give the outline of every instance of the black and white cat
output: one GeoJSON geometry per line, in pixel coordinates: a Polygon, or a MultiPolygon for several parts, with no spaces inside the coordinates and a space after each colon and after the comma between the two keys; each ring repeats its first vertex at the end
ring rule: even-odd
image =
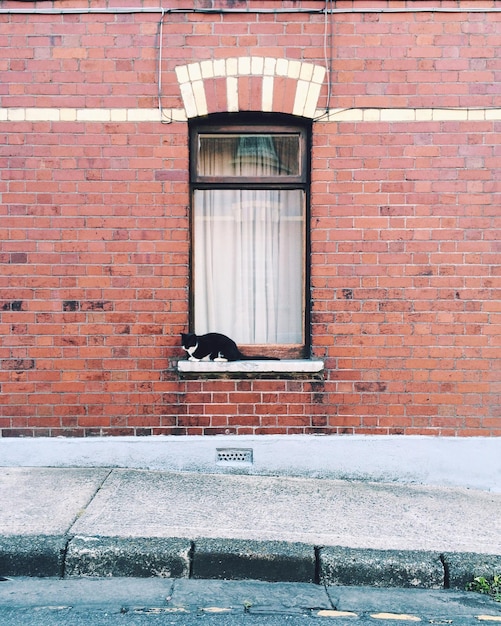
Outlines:
{"type": "Polygon", "coordinates": [[[183,348],[189,355],[189,361],[197,361],[208,358],[212,361],[217,361],[256,360],[279,360],[278,358],[265,356],[247,356],[240,352],[235,342],[230,338],[225,335],[218,333],[210,333],[202,335],[197,335],[194,333],[184,333],[181,335],[183,348]]]}

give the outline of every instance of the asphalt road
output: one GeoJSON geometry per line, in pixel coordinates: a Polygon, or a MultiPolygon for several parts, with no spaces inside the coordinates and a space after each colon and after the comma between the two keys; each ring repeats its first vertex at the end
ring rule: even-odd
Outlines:
{"type": "Polygon", "coordinates": [[[295,583],[266,583],[255,581],[175,580],[155,578],[151,579],[51,579],[15,578],[0,582],[0,626],[118,626],[302,626],[317,626],[324,624],[371,626],[419,623],[424,624],[451,624],[455,626],[468,626],[501,623],[501,604],[476,593],[446,590],[352,587],[323,587],[318,585],[295,583]]]}
{"type": "MultiPolygon", "coordinates": [[[[62,612],[55,613],[45,611],[35,614],[31,611],[23,610],[0,609],[0,623],[4,626],[59,626],[63,625],[68,626],[154,626],[160,625],[165,626],[297,626],[319,626],[319,621],[315,618],[284,616],[277,615],[273,616],[203,616],[197,615],[185,616],[147,615],[105,615],[90,611],[82,612],[73,612],[71,616],[62,612]]],[[[336,621],[336,624],[344,625],[352,622],[344,620],[336,621]]],[[[357,621],[357,625],[370,623],[363,621],[357,621]]]]}
{"type": "Polygon", "coordinates": [[[368,615],[362,615],[358,617],[337,618],[333,619],[301,615],[297,616],[277,614],[261,615],[203,615],[199,614],[179,616],[161,614],[110,614],[98,612],[94,610],[71,610],[71,615],[68,611],[44,610],[35,612],[31,609],[0,609],[0,623],[5,626],[160,626],[315,626],[335,624],[337,626],[388,626],[398,624],[447,624],[453,626],[469,626],[494,623],[482,621],[472,617],[457,617],[452,620],[433,618],[420,621],[376,619],[368,615]]]}

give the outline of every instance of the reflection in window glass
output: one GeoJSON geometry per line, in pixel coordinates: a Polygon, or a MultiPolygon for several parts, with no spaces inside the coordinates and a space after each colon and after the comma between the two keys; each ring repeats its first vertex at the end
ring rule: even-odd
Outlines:
{"type": "Polygon", "coordinates": [[[199,138],[199,149],[198,174],[202,176],[239,176],[243,177],[299,175],[300,171],[299,164],[300,155],[299,146],[299,136],[294,134],[286,135],[259,135],[255,134],[225,135],[218,135],[202,134],[199,138]]]}

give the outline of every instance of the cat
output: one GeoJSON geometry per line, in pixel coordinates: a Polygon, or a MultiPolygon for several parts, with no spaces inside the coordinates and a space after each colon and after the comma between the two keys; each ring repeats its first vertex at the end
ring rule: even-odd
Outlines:
{"type": "Polygon", "coordinates": [[[240,352],[235,342],[230,338],[225,335],[218,333],[210,333],[202,335],[197,335],[194,333],[181,333],[183,349],[189,354],[189,361],[199,361],[208,357],[211,361],[261,360],[279,360],[278,358],[266,356],[247,356],[240,352]]]}

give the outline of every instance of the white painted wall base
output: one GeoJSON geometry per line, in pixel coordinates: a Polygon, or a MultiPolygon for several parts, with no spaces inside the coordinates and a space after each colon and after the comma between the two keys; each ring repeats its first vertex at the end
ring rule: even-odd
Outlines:
{"type": "Polygon", "coordinates": [[[501,438],[440,438],[421,436],[340,436],[275,435],[271,436],[220,436],[212,437],[182,436],[75,438],[0,438],[0,466],[99,467],[120,467],[171,471],[222,472],[313,477],[467,487],[501,492],[501,438]],[[252,450],[252,462],[218,463],[218,449],[252,450]]]}

